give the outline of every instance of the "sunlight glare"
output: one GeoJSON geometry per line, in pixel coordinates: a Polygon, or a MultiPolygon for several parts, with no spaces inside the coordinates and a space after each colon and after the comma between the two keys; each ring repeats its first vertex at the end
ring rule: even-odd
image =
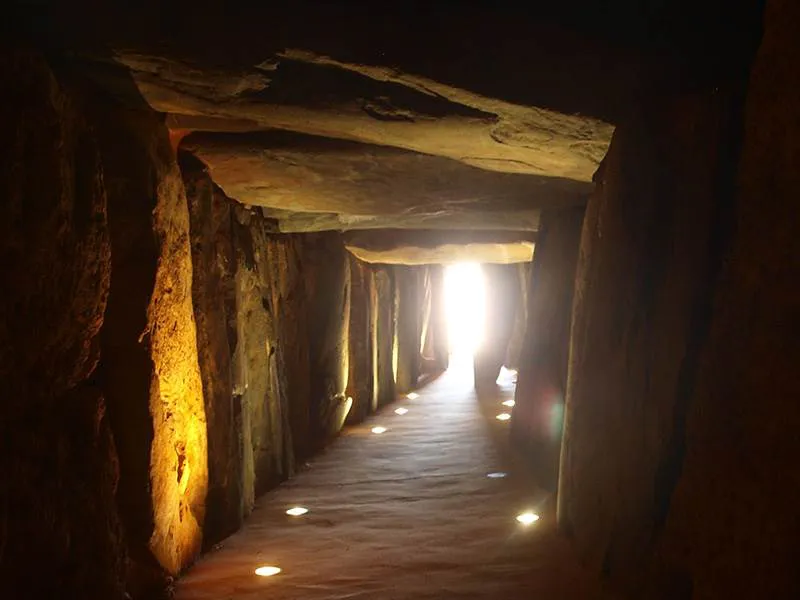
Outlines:
{"type": "Polygon", "coordinates": [[[445,273],[445,296],[447,316],[447,328],[451,353],[467,354],[471,355],[478,349],[484,338],[485,303],[484,280],[482,269],[478,263],[462,263],[448,266],[445,273]]]}

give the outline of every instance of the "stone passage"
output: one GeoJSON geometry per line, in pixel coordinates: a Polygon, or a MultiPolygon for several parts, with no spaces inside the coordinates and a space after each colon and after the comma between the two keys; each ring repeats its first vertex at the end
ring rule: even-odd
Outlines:
{"type": "Polygon", "coordinates": [[[475,398],[469,367],[465,372],[454,368],[418,392],[417,399],[402,398],[362,424],[346,431],[332,447],[310,463],[298,476],[260,499],[243,529],[217,546],[180,580],[176,592],[177,600],[261,599],[286,600],[473,598],[611,598],[591,575],[581,570],[564,541],[556,536],[548,495],[534,486],[505,447],[507,425],[494,417],[507,409],[500,403],[513,397],[513,384],[508,382],[475,398]],[[542,519],[527,527],[516,522],[516,515],[528,510],[538,512],[542,519]],[[264,565],[283,569],[277,576],[259,577],[253,572],[264,565]],[[310,510],[305,516],[289,517],[284,511],[298,505],[310,510]],[[384,434],[371,433],[374,427],[386,427],[384,434]],[[400,407],[409,411],[403,415],[394,414],[400,407]],[[506,477],[487,477],[498,472],[506,477]]]}

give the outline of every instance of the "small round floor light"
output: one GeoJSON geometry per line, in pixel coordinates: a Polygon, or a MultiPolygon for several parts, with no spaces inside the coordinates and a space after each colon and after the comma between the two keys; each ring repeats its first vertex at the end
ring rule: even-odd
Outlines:
{"type": "Polygon", "coordinates": [[[487,474],[487,477],[491,479],[498,479],[505,478],[508,474],[504,472],[492,472],[487,474]]]}
{"type": "Polygon", "coordinates": [[[269,577],[274,576],[281,573],[281,568],[274,566],[263,566],[255,569],[255,574],[261,577],[269,577]]]}
{"type": "Polygon", "coordinates": [[[286,514],[290,516],[297,517],[302,516],[308,513],[309,509],[300,506],[296,506],[286,510],[286,514]]]}
{"type": "Polygon", "coordinates": [[[407,393],[406,397],[411,400],[417,399],[419,396],[420,395],[414,392],[412,392],[408,394],[407,393]]]}
{"type": "Polygon", "coordinates": [[[528,526],[538,521],[540,517],[536,513],[530,512],[526,512],[519,514],[516,518],[517,522],[518,522],[524,526],[528,526]]]}
{"type": "Polygon", "coordinates": [[[382,434],[386,432],[387,430],[388,429],[382,426],[376,426],[371,429],[372,434],[382,434]]]}
{"type": "Polygon", "coordinates": [[[404,415],[408,413],[408,409],[402,407],[395,409],[394,413],[398,415],[404,415]]]}
{"type": "Polygon", "coordinates": [[[514,407],[515,405],[515,400],[511,399],[510,399],[503,402],[501,404],[507,407],[514,407]]]}
{"type": "Polygon", "coordinates": [[[496,419],[500,421],[508,421],[511,417],[512,416],[508,413],[501,413],[496,416],[496,419]]]}

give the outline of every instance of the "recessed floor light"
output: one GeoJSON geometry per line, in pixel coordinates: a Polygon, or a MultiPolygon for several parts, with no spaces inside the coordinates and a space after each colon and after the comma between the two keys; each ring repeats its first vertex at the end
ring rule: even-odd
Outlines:
{"type": "Polygon", "coordinates": [[[281,573],[281,568],[274,566],[263,566],[255,569],[255,574],[262,577],[270,577],[281,573]]]}
{"type": "Polygon", "coordinates": [[[510,419],[511,415],[507,413],[501,413],[496,416],[496,419],[502,421],[506,421],[510,419]]]}
{"type": "Polygon", "coordinates": [[[386,432],[387,428],[380,426],[376,426],[371,429],[372,434],[381,434],[386,432]]]}
{"type": "Polygon", "coordinates": [[[514,407],[515,405],[515,400],[511,399],[502,402],[502,405],[509,407],[514,407]]]}
{"type": "Polygon", "coordinates": [[[419,397],[419,394],[415,393],[416,392],[412,392],[408,394],[405,396],[409,399],[413,400],[419,397]]]}
{"type": "Polygon", "coordinates": [[[300,506],[296,506],[291,508],[286,511],[286,514],[292,516],[302,516],[308,513],[309,509],[300,506]]]}
{"type": "Polygon", "coordinates": [[[493,473],[488,473],[486,477],[494,479],[505,478],[508,474],[504,472],[491,472],[493,473]]]}
{"type": "Polygon", "coordinates": [[[395,409],[394,413],[398,415],[404,415],[408,413],[408,409],[402,407],[395,409]]]}
{"type": "Polygon", "coordinates": [[[532,512],[526,512],[519,514],[516,518],[516,520],[523,525],[527,526],[539,520],[540,516],[532,512]]]}

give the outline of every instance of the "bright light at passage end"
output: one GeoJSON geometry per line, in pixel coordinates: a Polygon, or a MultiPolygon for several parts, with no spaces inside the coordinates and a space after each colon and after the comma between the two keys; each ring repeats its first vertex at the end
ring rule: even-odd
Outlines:
{"type": "Polygon", "coordinates": [[[539,520],[540,516],[532,512],[527,512],[519,514],[516,518],[516,520],[523,525],[527,526],[539,520]]]}
{"type": "Polygon", "coordinates": [[[380,426],[376,426],[371,429],[372,434],[381,434],[386,432],[388,430],[384,427],[380,426]]]}
{"type": "Polygon", "coordinates": [[[507,413],[501,413],[496,416],[496,419],[502,421],[506,421],[510,419],[511,415],[507,413]]]}
{"type": "Polygon", "coordinates": [[[445,273],[445,296],[447,316],[447,328],[451,352],[472,354],[481,344],[484,336],[485,304],[484,277],[480,265],[476,263],[463,263],[448,266],[445,273]]]}
{"type": "Polygon", "coordinates": [[[271,566],[263,566],[255,569],[255,574],[262,577],[268,577],[276,575],[282,572],[279,567],[271,566]]]}
{"type": "Polygon", "coordinates": [[[393,412],[398,415],[404,415],[408,413],[408,409],[401,407],[399,408],[398,408],[393,412]]]}
{"type": "Polygon", "coordinates": [[[308,513],[309,511],[307,508],[298,506],[288,509],[286,512],[287,515],[294,516],[302,516],[308,513]]]}

